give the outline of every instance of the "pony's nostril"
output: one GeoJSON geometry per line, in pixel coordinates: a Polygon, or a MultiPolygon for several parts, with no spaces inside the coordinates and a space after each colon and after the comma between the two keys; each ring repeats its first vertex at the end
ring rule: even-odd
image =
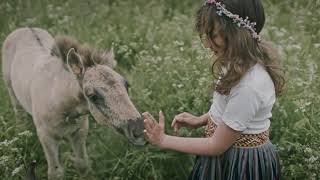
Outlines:
{"type": "Polygon", "coordinates": [[[133,136],[134,138],[138,138],[142,136],[143,133],[144,132],[138,129],[135,129],[133,132],[133,136]]]}
{"type": "Polygon", "coordinates": [[[133,132],[133,136],[134,138],[138,138],[139,137],[136,132],[133,132]]]}
{"type": "Polygon", "coordinates": [[[128,128],[133,138],[141,138],[139,137],[143,136],[143,128],[144,130],[143,122],[141,118],[140,118],[136,120],[130,120],[128,124],[128,128]]]}

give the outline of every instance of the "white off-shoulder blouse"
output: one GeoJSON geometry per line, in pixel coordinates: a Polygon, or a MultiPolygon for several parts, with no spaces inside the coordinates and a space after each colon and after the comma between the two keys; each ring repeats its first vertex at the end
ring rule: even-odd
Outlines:
{"type": "Polygon", "coordinates": [[[213,98],[213,102],[209,111],[209,115],[215,124],[219,124],[222,120],[226,125],[235,130],[247,134],[257,134],[265,131],[269,128],[270,124],[270,119],[272,115],[271,111],[276,99],[274,85],[272,79],[262,65],[256,64],[248,70],[248,71],[241,79],[238,85],[232,88],[229,95],[225,96],[218,93],[219,92],[214,92],[213,98]]]}

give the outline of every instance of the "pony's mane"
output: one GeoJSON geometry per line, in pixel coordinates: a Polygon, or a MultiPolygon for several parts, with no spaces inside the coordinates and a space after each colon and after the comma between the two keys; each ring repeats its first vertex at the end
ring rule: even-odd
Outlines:
{"type": "MultiPolygon", "coordinates": [[[[114,59],[112,52],[104,52],[96,49],[87,44],[82,44],[73,38],[66,36],[58,36],[56,37],[55,38],[55,44],[51,51],[51,54],[56,56],[60,58],[66,65],[67,61],[67,55],[70,49],[74,48],[75,52],[79,54],[82,59],[84,67],[91,67],[95,65],[96,64],[104,64],[109,66],[112,68],[115,66],[116,62],[114,59]]],[[[68,57],[72,59],[72,56],[68,57]]]]}

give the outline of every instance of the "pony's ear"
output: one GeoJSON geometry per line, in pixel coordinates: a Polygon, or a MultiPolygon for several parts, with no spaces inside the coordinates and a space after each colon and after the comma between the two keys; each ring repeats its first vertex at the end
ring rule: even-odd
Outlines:
{"type": "Polygon", "coordinates": [[[109,51],[107,50],[102,53],[101,56],[101,64],[104,64],[112,68],[113,68],[117,65],[117,61],[115,59],[113,49],[112,49],[109,51]]]}
{"type": "Polygon", "coordinates": [[[76,52],[74,48],[72,48],[68,51],[66,59],[67,63],[68,70],[74,74],[78,79],[81,79],[83,77],[85,70],[84,64],[80,55],[76,52]]]}

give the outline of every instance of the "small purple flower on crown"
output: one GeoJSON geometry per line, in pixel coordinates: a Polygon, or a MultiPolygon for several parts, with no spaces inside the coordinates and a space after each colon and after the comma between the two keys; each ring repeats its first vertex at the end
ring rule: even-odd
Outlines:
{"type": "Polygon", "coordinates": [[[205,3],[206,4],[213,4],[216,6],[217,10],[216,12],[218,16],[222,16],[224,15],[233,20],[233,23],[237,24],[238,27],[243,27],[249,30],[253,38],[257,40],[257,41],[261,41],[261,38],[255,30],[256,22],[250,22],[249,18],[247,17],[244,19],[237,14],[234,14],[227,10],[224,5],[220,2],[218,2],[215,0],[206,0],[205,3]]]}

